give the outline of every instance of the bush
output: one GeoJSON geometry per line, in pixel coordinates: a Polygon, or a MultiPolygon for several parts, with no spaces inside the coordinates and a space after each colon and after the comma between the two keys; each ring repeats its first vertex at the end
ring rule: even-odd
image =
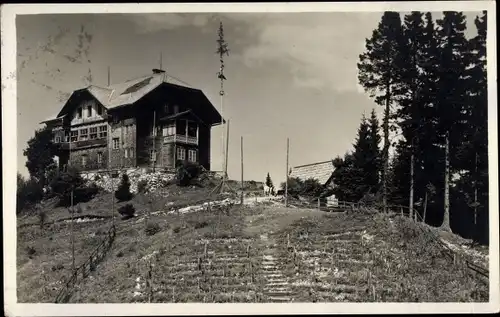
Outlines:
{"type": "Polygon", "coordinates": [[[76,198],[76,203],[87,202],[91,200],[92,198],[96,196],[99,191],[99,189],[96,184],[93,183],[88,186],[84,185],[83,185],[79,187],[74,190],[74,201],[76,198]]]}
{"type": "Polygon", "coordinates": [[[200,229],[205,227],[208,226],[208,222],[206,221],[202,221],[200,222],[196,222],[194,226],[195,229],[200,229]]]}
{"type": "Polygon", "coordinates": [[[28,246],[26,249],[27,254],[30,259],[32,259],[37,253],[35,248],[31,246],[28,246]]]}
{"type": "Polygon", "coordinates": [[[132,198],[132,194],[130,191],[130,183],[129,178],[127,174],[123,174],[121,182],[116,192],[115,193],[115,197],[116,197],[118,201],[128,201],[132,198]]]}
{"type": "Polygon", "coordinates": [[[137,185],[137,189],[138,193],[145,193],[147,190],[148,184],[146,180],[142,180],[140,181],[139,181],[137,185]]]}
{"type": "Polygon", "coordinates": [[[73,206],[68,208],[69,213],[71,214],[76,213],[81,214],[82,210],[82,207],[79,205],[75,205],[73,206]]]}
{"type": "Polygon", "coordinates": [[[123,219],[128,219],[134,217],[135,213],[135,209],[133,205],[131,204],[126,204],[126,205],[119,208],[118,211],[123,217],[123,219]]]}
{"type": "Polygon", "coordinates": [[[42,184],[33,178],[30,178],[26,180],[19,174],[17,176],[17,182],[16,205],[16,213],[18,214],[25,209],[41,201],[44,195],[43,190],[42,184]]]}
{"type": "Polygon", "coordinates": [[[50,183],[50,189],[52,193],[59,197],[59,204],[65,206],[71,205],[71,195],[73,190],[73,205],[83,202],[87,202],[93,198],[98,192],[98,187],[94,184],[87,186],[84,180],[81,176],[76,168],[70,168],[66,171],[57,173],[52,179],[50,183]]]}
{"type": "Polygon", "coordinates": [[[145,231],[146,235],[151,236],[161,231],[161,229],[158,223],[154,222],[151,222],[149,220],[146,226],[145,231]]]}
{"type": "Polygon", "coordinates": [[[177,185],[182,186],[188,186],[192,184],[194,180],[198,178],[201,174],[203,170],[202,171],[202,167],[198,164],[194,163],[187,163],[183,162],[178,168],[176,177],[177,185]]]}

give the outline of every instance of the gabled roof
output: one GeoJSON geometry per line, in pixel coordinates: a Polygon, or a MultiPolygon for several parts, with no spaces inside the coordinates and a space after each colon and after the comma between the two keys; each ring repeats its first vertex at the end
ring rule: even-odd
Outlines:
{"type": "Polygon", "coordinates": [[[106,109],[111,110],[120,107],[133,104],[141,99],[149,93],[162,85],[166,85],[175,90],[177,94],[197,107],[207,107],[211,108],[209,112],[211,117],[211,125],[217,125],[222,120],[221,115],[201,90],[192,88],[187,84],[177,79],[170,76],[163,71],[153,70],[152,74],[140,77],[123,82],[104,87],[93,85],[86,88],[75,90],[65,103],[56,118],[58,118],[66,114],[68,108],[71,108],[74,100],[83,94],[89,94],[105,107],[106,109]]]}
{"type": "Polygon", "coordinates": [[[327,185],[334,171],[333,161],[327,161],[298,166],[292,168],[292,172],[290,173],[290,177],[298,178],[304,181],[311,178],[318,180],[321,185],[327,185]]]}
{"type": "Polygon", "coordinates": [[[93,85],[89,86],[87,89],[102,105],[108,109],[112,109],[121,106],[134,103],[159,86],[164,83],[184,88],[196,92],[204,94],[201,90],[192,88],[176,79],[169,76],[164,72],[162,72],[131,79],[121,83],[117,83],[106,87],[101,87],[93,85]]]}

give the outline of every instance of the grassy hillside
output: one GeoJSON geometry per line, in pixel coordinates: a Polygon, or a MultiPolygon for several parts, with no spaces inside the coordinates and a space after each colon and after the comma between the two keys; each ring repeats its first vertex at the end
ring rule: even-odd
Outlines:
{"type": "MultiPolygon", "coordinates": [[[[470,276],[459,263],[451,262],[426,240],[414,223],[400,217],[392,218],[382,215],[327,213],[315,210],[284,208],[279,202],[268,202],[256,205],[232,206],[216,209],[186,213],[154,212],[161,210],[170,210],[207,201],[210,189],[183,189],[173,186],[166,192],[153,198],[152,208],[146,197],[136,196],[133,200],[140,216],[127,220],[117,220],[117,236],[109,254],[93,273],[79,285],[70,302],[93,303],[160,302],[249,302],[394,301],[399,302],[488,301],[488,285],[479,278],[470,276]],[[154,211],[151,218],[146,217],[148,210],[154,211]]],[[[66,221],[48,226],[43,230],[36,226],[27,226],[18,229],[18,302],[52,302],[60,287],[59,280],[69,273],[71,262],[69,225],[66,221]]],[[[76,223],[76,244],[77,264],[83,262],[100,240],[100,236],[111,224],[109,219],[76,223]]],[[[110,196],[102,195],[89,204],[92,214],[109,214],[110,196]]],[[[69,216],[56,208],[49,212],[50,219],[69,216]]],[[[19,219],[24,223],[37,219],[19,219]]]]}

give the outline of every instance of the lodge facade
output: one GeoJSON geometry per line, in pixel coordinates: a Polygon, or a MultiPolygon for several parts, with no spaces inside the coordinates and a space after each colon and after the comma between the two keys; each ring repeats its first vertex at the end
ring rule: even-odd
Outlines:
{"type": "Polygon", "coordinates": [[[146,167],[173,169],[183,162],[195,162],[210,170],[210,150],[211,128],[221,123],[222,117],[201,90],[190,88],[171,78],[164,71],[155,69],[150,75],[105,87],[91,86],[73,92],[56,117],[42,122],[53,130],[53,141],[57,146],[57,153],[60,168],[71,165],[82,171],[94,171],[123,168],[146,167]]]}

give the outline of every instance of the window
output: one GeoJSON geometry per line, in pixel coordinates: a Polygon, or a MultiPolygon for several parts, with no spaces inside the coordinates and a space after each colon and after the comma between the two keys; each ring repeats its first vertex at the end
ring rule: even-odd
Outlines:
{"type": "Polygon", "coordinates": [[[92,115],[92,106],[90,105],[88,106],[87,107],[87,117],[91,117],[92,115]]]}
{"type": "Polygon", "coordinates": [[[134,158],[134,148],[129,148],[129,158],[134,158]]]}
{"type": "Polygon", "coordinates": [[[113,149],[119,149],[120,147],[119,142],[119,138],[113,138],[112,143],[113,141],[113,149]]]}
{"type": "Polygon", "coordinates": [[[185,120],[178,120],[176,124],[176,131],[178,135],[186,135],[186,127],[187,121],[185,120]]]}
{"type": "Polygon", "coordinates": [[[134,156],[133,148],[126,148],[124,152],[124,157],[127,158],[133,158],[134,156]]]}
{"type": "Polygon", "coordinates": [[[97,161],[100,165],[102,162],[102,158],[103,154],[102,152],[98,152],[97,155],[97,161]]]}
{"type": "Polygon", "coordinates": [[[164,113],[167,114],[169,113],[169,106],[170,105],[166,104],[164,106],[164,113]]]}
{"type": "Polygon", "coordinates": [[[188,125],[188,136],[191,137],[197,137],[197,128],[198,130],[197,124],[193,122],[189,122],[188,125]]]}
{"type": "Polygon", "coordinates": [[[72,131],[71,132],[71,142],[76,142],[78,139],[78,131],[76,130],[72,131]]]}
{"type": "Polygon", "coordinates": [[[82,118],[82,108],[81,107],[77,109],[77,118],[80,119],[82,118]]]}
{"type": "Polygon", "coordinates": [[[56,136],[55,139],[54,143],[55,142],[56,143],[60,143],[61,141],[61,137],[60,136],[56,136]]]}
{"type": "Polygon", "coordinates": [[[175,125],[173,124],[171,124],[163,128],[163,136],[167,136],[174,135],[175,133],[175,125]]]}
{"type": "Polygon", "coordinates": [[[180,160],[185,160],[186,158],[186,153],[184,148],[180,147],[178,147],[177,150],[177,159],[180,160]]]}
{"type": "Polygon", "coordinates": [[[179,106],[178,105],[174,105],[174,114],[177,114],[179,111],[179,106]]]}
{"type": "Polygon", "coordinates": [[[156,160],[156,151],[154,150],[150,150],[150,160],[153,162],[157,161],[156,160]]]}
{"type": "Polygon", "coordinates": [[[80,129],[79,141],[80,140],[87,140],[88,138],[88,129],[86,128],[84,129],[80,129]]]}
{"type": "Polygon", "coordinates": [[[97,127],[92,127],[88,130],[90,130],[90,139],[97,139],[97,127]]]}
{"type": "Polygon", "coordinates": [[[87,164],[87,156],[85,153],[84,156],[83,154],[81,158],[82,160],[82,165],[84,168],[87,164]]]}
{"type": "Polygon", "coordinates": [[[102,115],[102,111],[103,113],[102,108],[102,107],[103,106],[99,105],[97,107],[97,113],[98,115],[102,115]]]}
{"type": "Polygon", "coordinates": [[[189,150],[188,153],[188,160],[191,162],[196,162],[196,150],[189,150]]]}
{"type": "Polygon", "coordinates": [[[103,125],[105,126],[100,126],[99,129],[99,138],[106,138],[107,136],[107,129],[108,129],[107,125],[103,125]]]}
{"type": "Polygon", "coordinates": [[[129,150],[127,147],[124,151],[124,158],[128,158],[128,154],[129,150]]]}

